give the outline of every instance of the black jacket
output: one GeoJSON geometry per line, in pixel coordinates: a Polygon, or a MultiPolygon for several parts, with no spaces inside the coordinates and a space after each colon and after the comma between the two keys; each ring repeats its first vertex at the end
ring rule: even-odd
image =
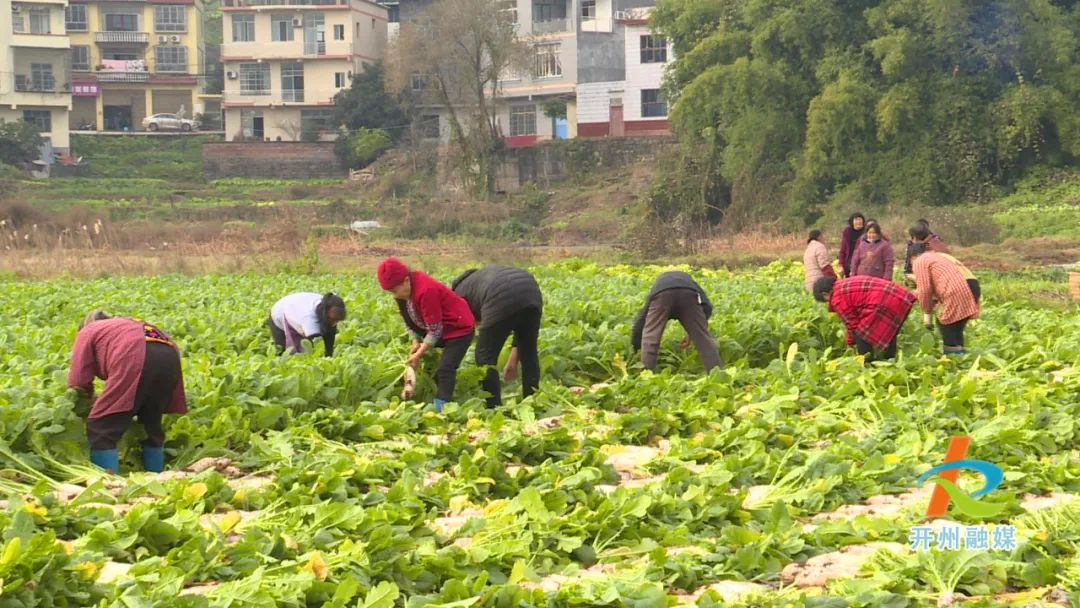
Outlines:
{"type": "Polygon", "coordinates": [[[506,266],[493,265],[467,271],[452,282],[452,289],[467,301],[474,315],[478,329],[489,327],[516,314],[524,309],[534,308],[542,312],[543,302],[541,291],[534,277],[526,270],[506,266]]]}
{"type": "Polygon", "coordinates": [[[656,280],[647,296],[645,304],[638,314],[633,326],[631,340],[633,348],[637,350],[641,349],[641,344],[647,312],[652,299],[659,293],[673,289],[687,289],[696,291],[707,319],[711,317],[714,308],[701,286],[687,273],[680,271],[670,271],[661,274],[656,280]]]}

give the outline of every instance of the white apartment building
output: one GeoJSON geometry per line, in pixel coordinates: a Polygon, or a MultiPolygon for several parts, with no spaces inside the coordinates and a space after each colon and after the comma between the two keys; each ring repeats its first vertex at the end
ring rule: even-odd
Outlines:
{"type": "MultiPolygon", "coordinates": [[[[22,120],[35,126],[47,142],[46,151],[65,152],[70,149],[68,115],[71,108],[71,84],[70,43],[65,30],[65,10],[68,0],[38,0],[16,1],[4,0],[0,6],[0,119],[11,121],[22,120]]],[[[51,154],[44,159],[51,162],[51,154]]]]}
{"type": "Polygon", "coordinates": [[[387,37],[387,8],[369,0],[223,0],[224,40],[222,55],[226,76],[222,104],[227,140],[246,139],[296,141],[306,138],[328,140],[336,137],[335,125],[331,124],[335,94],[351,86],[352,76],[360,72],[365,64],[375,62],[383,58],[387,37]]]}

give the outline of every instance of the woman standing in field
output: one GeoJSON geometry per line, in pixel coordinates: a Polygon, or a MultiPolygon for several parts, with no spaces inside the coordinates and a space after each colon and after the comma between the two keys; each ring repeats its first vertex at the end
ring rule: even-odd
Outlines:
{"type": "Polygon", "coordinates": [[[307,292],[297,292],[284,297],[277,301],[271,309],[268,325],[279,354],[289,350],[296,354],[305,352],[303,341],[322,337],[324,344],[324,354],[327,358],[333,355],[338,323],[346,318],[345,304],[340,297],[332,293],[323,295],[307,292]]]}
{"type": "Polygon", "coordinates": [[[938,326],[943,339],[943,350],[946,355],[962,355],[966,353],[964,333],[968,321],[978,318],[980,311],[979,300],[981,295],[977,280],[963,265],[953,261],[945,254],[925,250],[925,244],[920,244],[924,246],[912,248],[912,260],[918,297],[923,314],[923,324],[929,328],[933,329],[933,314],[937,304],[941,303],[941,310],[938,316],[938,326]]]}
{"type": "Polygon", "coordinates": [[[394,296],[403,320],[412,339],[410,354],[407,365],[415,369],[423,355],[433,348],[443,348],[436,374],[437,394],[433,402],[437,410],[441,412],[444,405],[453,398],[457,371],[467,352],[473,337],[475,321],[468,302],[445,285],[421,271],[410,271],[406,265],[399,260],[391,257],[382,261],[376,271],[380,286],[394,296]]]}
{"type": "Polygon", "coordinates": [[[827,248],[822,239],[822,230],[813,229],[809,234],[803,260],[804,268],[804,286],[808,293],[812,293],[814,284],[817,279],[827,275],[836,279],[836,274],[832,267],[827,248]]]}
{"type": "Polygon", "coordinates": [[[484,390],[490,395],[487,401],[489,406],[501,405],[501,382],[495,365],[507,339],[512,335],[512,347],[504,372],[507,381],[512,381],[516,376],[519,365],[523,368],[523,398],[532,395],[539,386],[540,368],[538,341],[544,299],[535,278],[526,270],[507,266],[493,265],[467,271],[452,282],[452,289],[467,301],[478,326],[478,334],[475,355],[477,365],[488,368],[483,384],[484,390]]]}
{"type": "Polygon", "coordinates": [[[859,240],[851,261],[850,276],[871,276],[892,281],[895,258],[891,243],[884,235],[879,224],[872,220],[867,222],[864,236],[859,240]]]}
{"type": "Polygon", "coordinates": [[[163,471],[165,434],[162,425],[163,413],[184,414],[187,410],[178,346],[166,334],[151,324],[129,318],[113,318],[101,311],[94,311],[88,315],[80,325],[73,349],[68,385],[92,397],[95,377],[105,379],[105,388],[93,404],[87,420],[87,431],[93,463],[114,473],[119,473],[118,442],[136,416],[148,436],[143,445],[143,464],[146,471],[157,472],[163,471]]]}
{"type": "Polygon", "coordinates": [[[844,230],[841,236],[841,240],[838,257],[841,268],[841,277],[844,278],[851,276],[851,259],[859,239],[862,237],[865,224],[865,218],[861,212],[855,212],[848,218],[848,225],[844,230]]]}
{"type": "Polygon", "coordinates": [[[903,287],[891,281],[871,276],[860,276],[838,280],[828,277],[819,278],[814,285],[814,296],[816,300],[828,303],[829,309],[840,317],[845,326],[847,345],[856,347],[856,351],[862,355],[871,355],[875,348],[884,351],[885,358],[894,358],[897,352],[897,336],[915,301],[915,295],[903,287]]]}

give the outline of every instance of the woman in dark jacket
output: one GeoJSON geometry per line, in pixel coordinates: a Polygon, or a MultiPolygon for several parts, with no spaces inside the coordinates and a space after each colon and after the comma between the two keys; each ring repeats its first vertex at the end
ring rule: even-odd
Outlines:
{"type": "Polygon", "coordinates": [[[842,233],[838,257],[842,272],[841,278],[851,276],[851,260],[858,242],[864,231],[866,221],[864,215],[859,212],[855,212],[848,218],[848,225],[842,233]]]}
{"type": "Polygon", "coordinates": [[[543,304],[542,294],[534,277],[526,270],[505,266],[492,265],[479,269],[468,270],[452,282],[452,289],[467,301],[477,323],[478,331],[475,353],[477,366],[488,368],[483,387],[489,393],[488,406],[501,405],[501,385],[498,371],[494,368],[507,339],[513,334],[512,348],[504,372],[508,382],[516,377],[519,360],[523,371],[523,396],[528,397],[538,388],[540,372],[538,340],[543,304]]]}
{"type": "Polygon", "coordinates": [[[692,340],[706,372],[723,365],[715,338],[709,333],[708,320],[712,315],[713,307],[701,286],[687,273],[680,271],[670,271],[661,274],[654,283],[632,328],[631,343],[635,350],[640,349],[642,362],[645,368],[656,371],[661,339],[667,323],[670,319],[677,319],[688,334],[680,347],[685,348],[692,340]]]}

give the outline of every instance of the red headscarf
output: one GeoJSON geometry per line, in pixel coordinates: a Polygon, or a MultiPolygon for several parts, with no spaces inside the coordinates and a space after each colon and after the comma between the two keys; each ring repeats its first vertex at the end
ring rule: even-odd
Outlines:
{"type": "Polygon", "coordinates": [[[408,277],[409,271],[408,267],[402,262],[396,258],[391,257],[382,261],[378,267],[377,274],[380,285],[384,290],[390,290],[399,285],[408,277]]]}

